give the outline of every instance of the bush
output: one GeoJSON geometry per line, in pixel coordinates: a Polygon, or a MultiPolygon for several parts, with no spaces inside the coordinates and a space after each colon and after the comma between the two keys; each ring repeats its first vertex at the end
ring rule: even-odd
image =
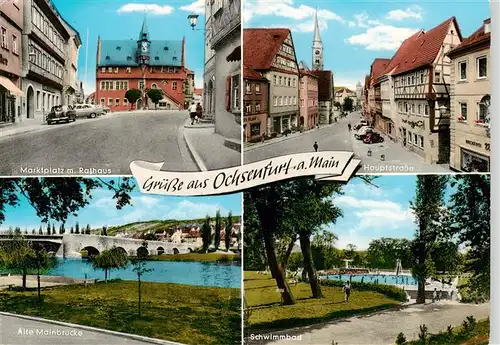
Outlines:
{"type": "Polygon", "coordinates": [[[476,319],[471,315],[472,316],[467,316],[466,320],[463,321],[461,331],[462,335],[467,335],[471,333],[476,329],[477,323],[476,319]]]}
{"type": "Polygon", "coordinates": [[[406,343],[406,339],[403,333],[401,332],[400,332],[397,337],[396,340],[396,344],[399,345],[404,345],[406,343]]]}
{"type": "Polygon", "coordinates": [[[420,331],[418,335],[418,337],[420,341],[422,344],[426,344],[429,333],[428,332],[428,328],[425,324],[421,324],[423,325],[420,325],[420,331]]]}
{"type": "MultiPolygon", "coordinates": [[[[351,289],[359,291],[372,291],[380,293],[388,297],[396,300],[402,302],[406,302],[407,298],[406,296],[406,292],[402,289],[394,286],[388,285],[371,283],[351,282],[351,289]]],[[[328,280],[324,279],[320,281],[322,285],[338,287],[344,287],[344,281],[332,280],[328,280]]]]}

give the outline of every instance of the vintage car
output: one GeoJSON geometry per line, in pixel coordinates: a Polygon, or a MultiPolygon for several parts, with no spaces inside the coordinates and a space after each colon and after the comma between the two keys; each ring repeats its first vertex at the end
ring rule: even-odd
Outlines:
{"type": "Polygon", "coordinates": [[[66,122],[68,123],[71,121],[76,121],[76,114],[74,110],[67,106],[58,105],[51,108],[51,111],[48,113],[47,118],[47,124],[50,125],[54,123],[62,122],[66,122]]]}
{"type": "Polygon", "coordinates": [[[94,118],[101,115],[105,114],[104,110],[100,107],[94,105],[88,104],[77,104],[73,106],[73,110],[76,112],[76,116],[79,118],[85,117],[90,118],[94,118]]]}
{"type": "Polygon", "coordinates": [[[363,143],[368,144],[379,143],[384,141],[384,139],[379,133],[375,132],[368,132],[365,136],[363,140],[363,143]]]}
{"type": "Polygon", "coordinates": [[[359,140],[363,140],[367,133],[369,133],[373,132],[373,129],[370,127],[366,126],[362,126],[362,127],[358,129],[358,131],[354,134],[355,138],[359,140]]]}

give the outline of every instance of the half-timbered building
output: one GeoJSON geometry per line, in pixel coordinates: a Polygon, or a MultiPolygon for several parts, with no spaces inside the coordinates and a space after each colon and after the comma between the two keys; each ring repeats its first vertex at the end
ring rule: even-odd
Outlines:
{"type": "Polygon", "coordinates": [[[394,78],[394,98],[397,105],[398,123],[398,138],[402,145],[422,156],[427,163],[448,163],[450,154],[450,119],[449,115],[450,99],[450,58],[445,55],[463,40],[456,19],[452,17],[429,31],[421,30],[406,40],[394,58],[395,62],[393,69],[387,72],[394,78]]]}
{"type": "Polygon", "coordinates": [[[267,126],[267,135],[274,135],[281,134],[293,128],[298,126],[298,114],[299,108],[298,103],[299,95],[298,91],[299,81],[299,67],[297,61],[291,33],[290,29],[280,28],[273,29],[263,28],[258,29],[244,29],[244,64],[262,75],[265,79],[269,80],[269,108],[267,126]]]}

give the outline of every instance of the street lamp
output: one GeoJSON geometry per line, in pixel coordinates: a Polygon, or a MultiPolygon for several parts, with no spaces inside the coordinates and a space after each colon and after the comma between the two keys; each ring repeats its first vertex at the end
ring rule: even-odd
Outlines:
{"type": "Polygon", "coordinates": [[[199,31],[203,29],[195,29],[195,27],[197,24],[197,22],[199,15],[195,14],[192,14],[187,17],[190,25],[192,28],[192,30],[196,30],[199,31]]]}

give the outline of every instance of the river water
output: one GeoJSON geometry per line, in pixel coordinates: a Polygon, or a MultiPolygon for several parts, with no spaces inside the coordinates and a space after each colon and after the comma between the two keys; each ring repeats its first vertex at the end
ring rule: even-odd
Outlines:
{"type": "MultiPolygon", "coordinates": [[[[147,261],[146,267],[153,270],[145,274],[140,278],[144,281],[155,282],[166,282],[209,287],[241,288],[241,266],[233,264],[225,264],[206,262],[147,261]]],[[[104,279],[104,270],[94,270],[90,262],[84,259],[58,259],[58,265],[48,272],[48,275],[59,276],[63,276],[75,278],[104,279]]],[[[130,264],[124,269],[108,271],[108,279],[137,280],[137,275],[133,270],[133,266],[130,264]]]]}

